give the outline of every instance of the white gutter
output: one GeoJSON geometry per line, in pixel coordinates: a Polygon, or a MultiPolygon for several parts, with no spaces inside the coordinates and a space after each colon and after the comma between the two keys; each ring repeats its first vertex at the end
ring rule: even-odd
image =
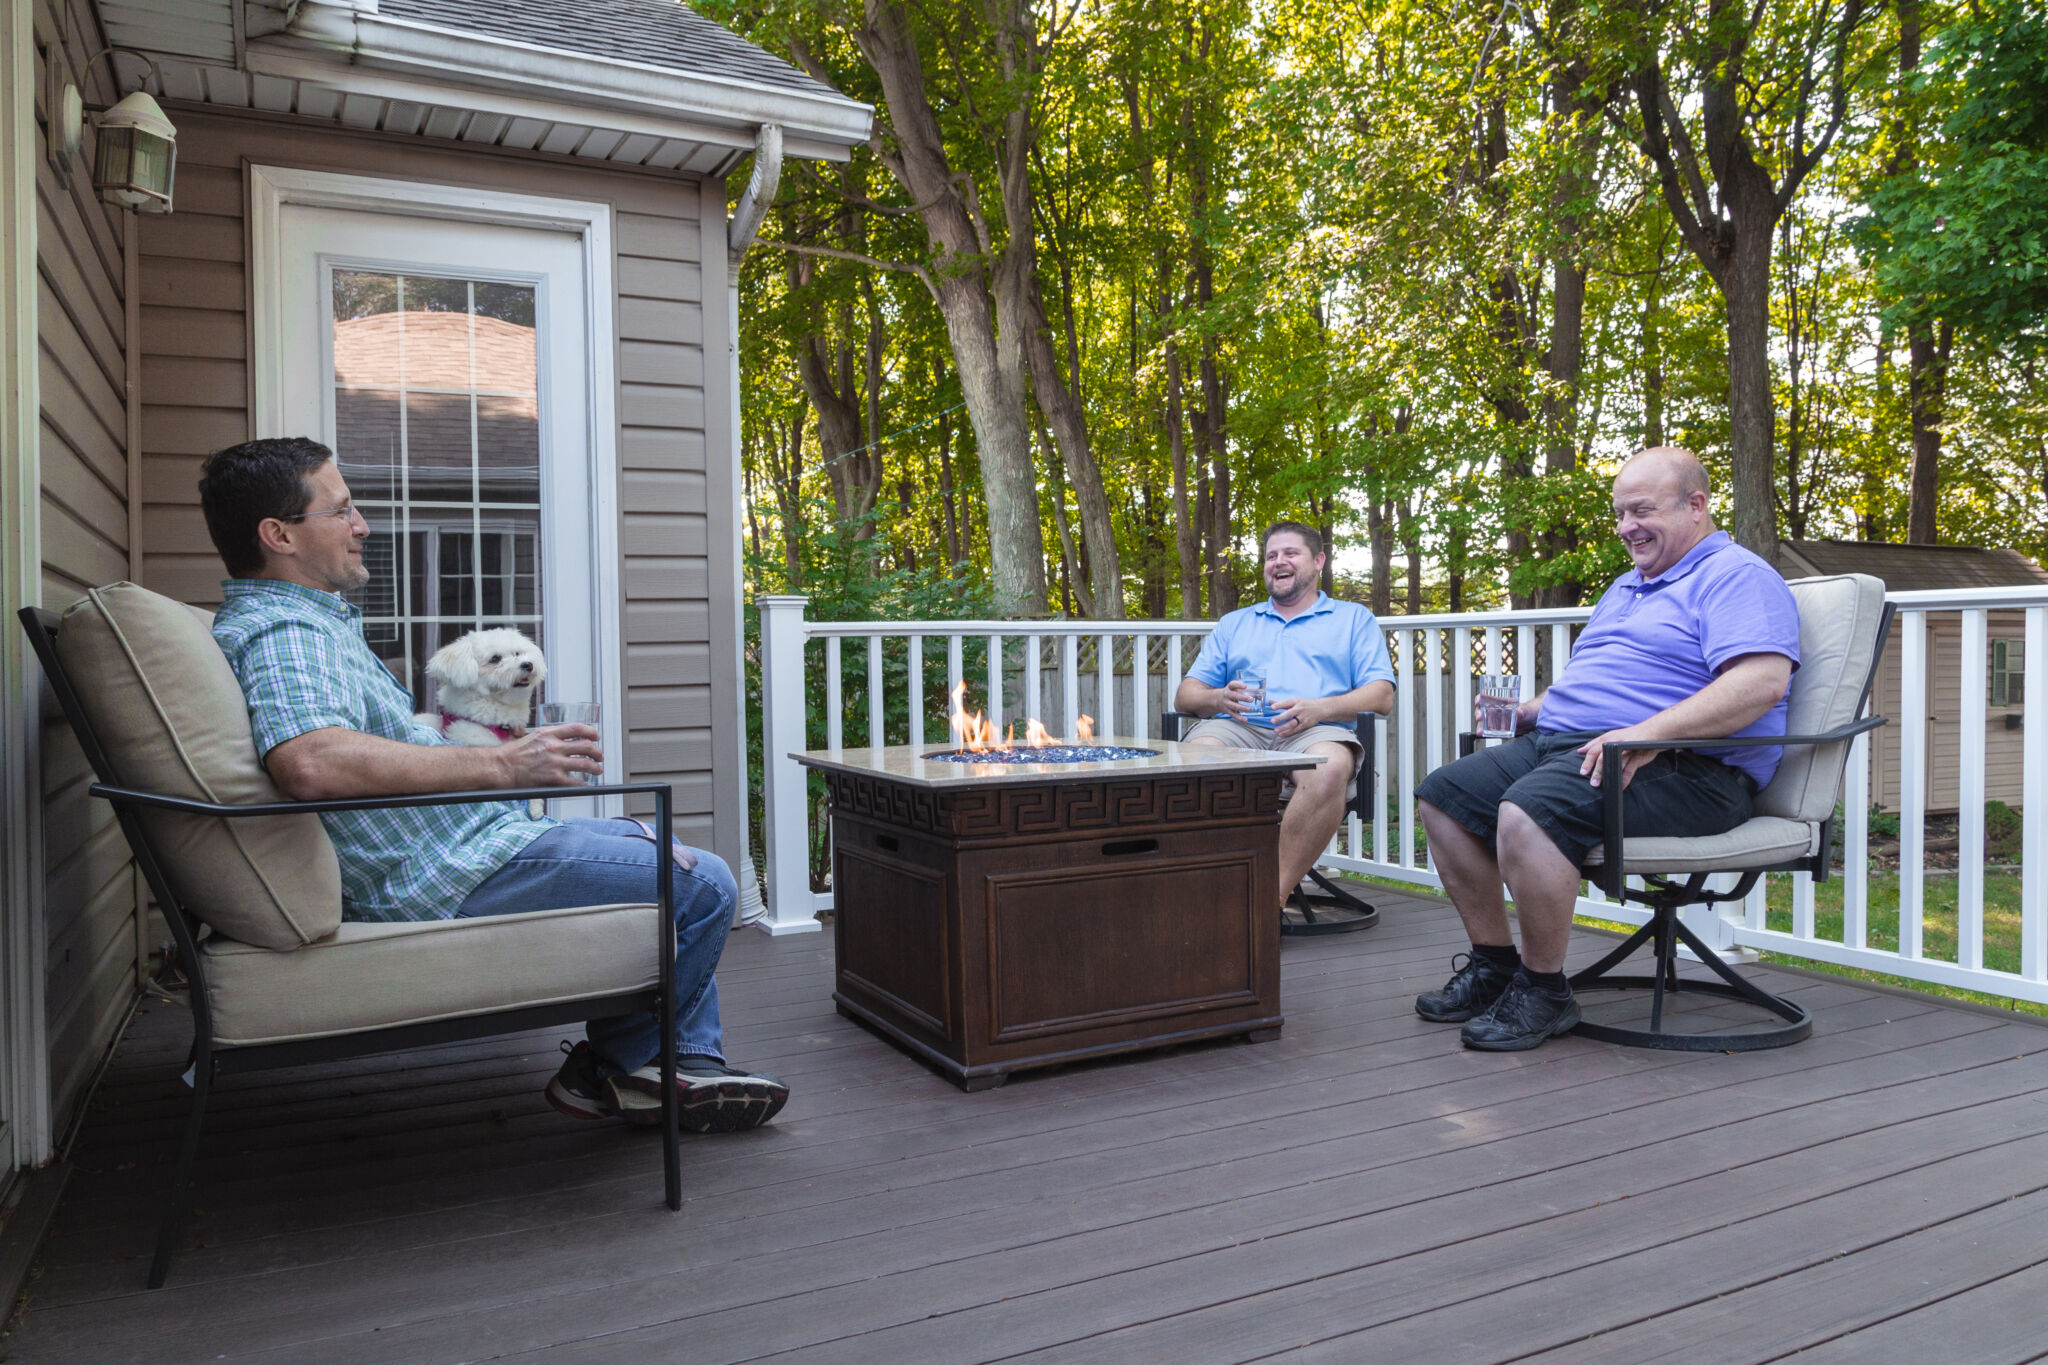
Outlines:
{"type": "Polygon", "coordinates": [[[418,77],[440,84],[466,82],[555,104],[631,112],[671,127],[694,124],[718,131],[740,148],[755,144],[755,130],[768,123],[783,129],[791,152],[843,160],[851,146],[867,140],[874,109],[833,92],[816,92],[531,45],[489,35],[398,20],[326,0],[303,0],[285,33],[249,42],[248,70],[345,88],[351,83],[335,79],[334,57],[343,57],[349,66],[418,77]]]}

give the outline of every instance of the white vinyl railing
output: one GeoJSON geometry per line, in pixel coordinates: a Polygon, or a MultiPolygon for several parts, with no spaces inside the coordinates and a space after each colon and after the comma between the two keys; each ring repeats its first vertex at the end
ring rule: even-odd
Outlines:
{"type": "MultiPolygon", "coordinates": [[[[1896,901],[1884,885],[1875,908],[1869,862],[1873,735],[1854,742],[1842,802],[1839,931],[1819,932],[1815,883],[1808,874],[1771,874],[1742,903],[1686,911],[1689,925],[1717,949],[1758,949],[2048,1004],[2048,588],[1891,593],[1898,612],[1874,708],[1887,717],[1884,789],[1899,817],[1896,901]],[[1986,754],[2000,745],[2000,796],[2022,813],[2017,971],[1986,963],[1986,754]],[[1954,878],[1954,954],[1928,955],[1929,881],[1954,878]],[[1956,811],[1956,870],[1928,871],[1924,822],[1931,807],[1956,811]],[[1993,628],[2005,644],[2013,688],[1996,718],[1988,705],[1993,628]],[[1770,927],[1765,900],[1773,882],[1790,904],[1787,927],[1770,927]],[[1873,908],[1887,923],[1896,904],[1896,947],[1874,946],[1873,908]]],[[[811,891],[811,811],[805,772],[787,755],[809,747],[810,718],[820,715],[825,748],[945,743],[951,694],[965,683],[968,707],[1003,727],[1037,717],[1057,735],[1072,737],[1080,714],[1093,716],[1098,737],[1156,738],[1174,687],[1213,623],[1200,621],[806,621],[803,596],[760,598],[768,932],[813,931],[832,894],[811,891]]],[[[1388,617],[1382,621],[1398,673],[1393,717],[1378,722],[1370,782],[1382,820],[1349,819],[1321,862],[1331,868],[1441,889],[1418,835],[1414,790],[1422,775],[1457,756],[1456,734],[1468,728],[1477,673],[1517,672],[1530,696],[1562,669],[1589,608],[1388,617]]],[[[1610,903],[1593,887],[1578,907],[1586,917],[1639,925],[1643,911],[1610,903]]],[[[2002,872],[2000,905],[2014,900],[2002,872]]],[[[1934,915],[1946,924],[1946,893],[1934,915]]]]}

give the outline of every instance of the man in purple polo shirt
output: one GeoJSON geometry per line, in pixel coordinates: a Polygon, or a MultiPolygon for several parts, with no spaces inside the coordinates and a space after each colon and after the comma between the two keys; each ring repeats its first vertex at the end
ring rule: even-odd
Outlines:
{"type": "MultiPolygon", "coordinates": [[[[1794,599],[1777,570],[1715,528],[1709,509],[1709,477],[1691,451],[1662,446],[1643,451],[1622,466],[1612,490],[1617,530],[1636,566],[1607,589],[1554,685],[1517,709],[1517,738],[1434,771],[1416,789],[1435,865],[1472,942],[1471,952],[1443,988],[1419,995],[1414,1008],[1425,1020],[1460,1023],[1466,1047],[1505,1051],[1530,1049],[1576,1025],[1580,1012],[1562,968],[1585,855],[1602,840],[1601,750],[1608,741],[1784,734],[1788,683],[1799,661],[1799,623],[1794,599]],[[1501,895],[1504,880],[1515,901],[1523,945],[1517,952],[1501,895]]],[[[1781,749],[1761,746],[1710,750],[1631,751],[1623,769],[1626,828],[1640,836],[1695,837],[1725,832],[1749,819],[1753,797],[1775,772],[1781,749]]]]}

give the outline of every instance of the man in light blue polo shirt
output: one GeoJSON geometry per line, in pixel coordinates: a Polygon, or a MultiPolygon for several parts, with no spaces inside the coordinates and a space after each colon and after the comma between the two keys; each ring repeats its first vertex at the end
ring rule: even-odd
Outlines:
{"type": "MultiPolygon", "coordinates": [[[[1464,1045],[1484,1050],[1527,1050],[1577,1024],[1580,1013],[1562,969],[1585,856],[1602,838],[1601,752],[1608,741],[1784,734],[1790,676],[1799,663],[1799,621],[1793,597],[1777,570],[1714,527],[1707,473],[1690,451],[1662,446],[1637,454],[1617,474],[1612,491],[1617,530],[1635,565],[1604,593],[1561,675],[1546,692],[1517,709],[1518,738],[1435,770],[1416,789],[1434,863],[1471,939],[1472,952],[1444,987],[1417,997],[1416,1013],[1434,1022],[1461,1022],[1464,1045]],[[1502,902],[1503,880],[1514,897],[1523,942],[1517,952],[1502,902]]],[[[1712,750],[1632,750],[1623,768],[1625,822],[1632,835],[1700,838],[1732,829],[1749,818],[1753,798],[1775,772],[1781,749],[1763,746],[1712,750]]]]}
{"type": "Polygon", "coordinates": [[[1271,600],[1230,613],[1218,621],[1175,693],[1176,710],[1205,718],[1188,730],[1183,742],[1320,754],[1329,761],[1292,774],[1294,789],[1282,816],[1279,851],[1279,903],[1283,905],[1336,833],[1363,749],[1350,725],[1360,711],[1389,712],[1395,699],[1394,674],[1384,637],[1372,612],[1359,604],[1332,599],[1317,586],[1326,559],[1319,534],[1298,522],[1280,521],[1262,536],[1263,575],[1271,600]],[[1263,675],[1263,695],[1258,696],[1239,676],[1249,670],[1263,675]]]}

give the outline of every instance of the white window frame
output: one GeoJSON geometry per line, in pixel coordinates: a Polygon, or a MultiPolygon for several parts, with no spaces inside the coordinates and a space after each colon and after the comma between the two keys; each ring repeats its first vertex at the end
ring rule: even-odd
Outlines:
{"type": "Polygon", "coordinates": [[[591,522],[587,536],[595,611],[593,669],[608,739],[605,781],[622,781],[627,771],[619,532],[619,472],[616,391],[612,207],[605,203],[285,167],[250,166],[252,414],[256,438],[299,434],[286,429],[283,367],[287,363],[282,213],[290,205],[572,233],[580,241],[583,273],[587,447],[591,455],[591,522]]]}

